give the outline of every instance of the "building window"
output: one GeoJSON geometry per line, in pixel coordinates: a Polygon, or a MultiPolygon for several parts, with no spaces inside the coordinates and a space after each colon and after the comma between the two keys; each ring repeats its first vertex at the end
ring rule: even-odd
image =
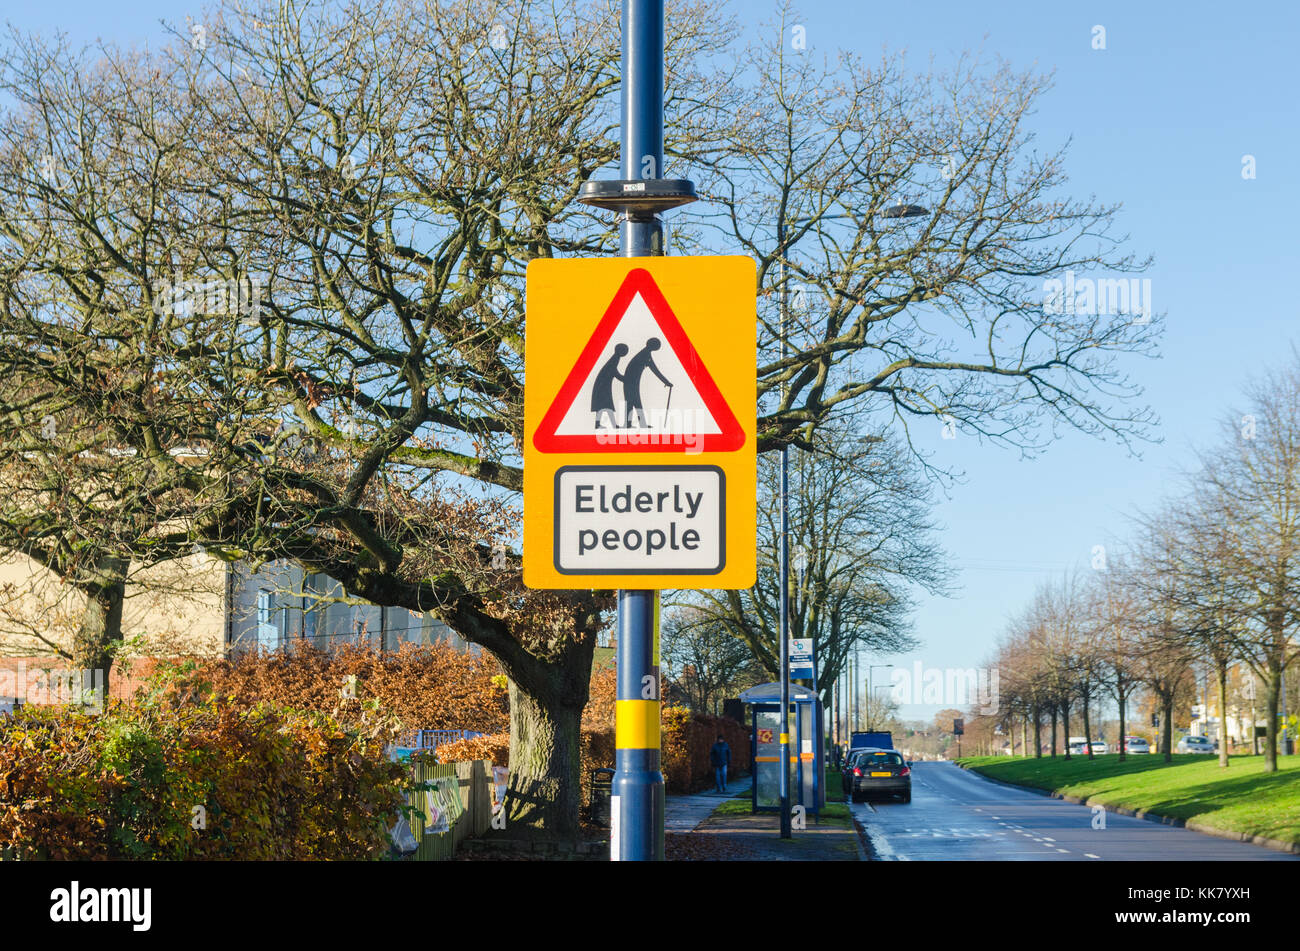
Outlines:
{"type": "Polygon", "coordinates": [[[260,589],[257,596],[257,640],[259,648],[266,651],[271,651],[277,649],[279,642],[279,630],[272,621],[272,592],[267,589],[260,589]]]}

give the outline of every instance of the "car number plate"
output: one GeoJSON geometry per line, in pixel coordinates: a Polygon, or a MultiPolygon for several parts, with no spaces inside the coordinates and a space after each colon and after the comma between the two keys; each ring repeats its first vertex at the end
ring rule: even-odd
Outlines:
{"type": "Polygon", "coordinates": [[[881,777],[891,777],[893,774],[890,772],[872,772],[870,776],[874,778],[881,777]]]}

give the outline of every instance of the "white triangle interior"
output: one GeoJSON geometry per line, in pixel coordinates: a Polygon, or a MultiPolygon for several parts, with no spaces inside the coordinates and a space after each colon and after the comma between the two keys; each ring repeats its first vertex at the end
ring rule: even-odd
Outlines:
{"type": "Polygon", "coordinates": [[[611,433],[611,423],[628,432],[674,435],[720,434],[721,430],[642,297],[636,293],[556,430],[558,436],[588,436],[611,433]],[[648,366],[640,375],[639,396],[644,412],[639,415],[630,414],[622,383],[616,379],[612,381],[611,393],[615,408],[612,414],[603,412],[599,428],[592,398],[597,376],[615,356],[615,349],[621,344],[628,349],[614,364],[621,374],[651,339],[659,339],[661,346],[650,353],[653,364],[673,386],[665,386],[648,366]],[[636,425],[628,428],[629,420],[636,425]]]}

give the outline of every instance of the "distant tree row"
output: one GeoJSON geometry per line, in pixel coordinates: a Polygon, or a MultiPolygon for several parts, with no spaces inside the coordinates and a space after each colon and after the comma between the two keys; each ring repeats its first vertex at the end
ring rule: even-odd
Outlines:
{"type": "MultiPolygon", "coordinates": [[[[1162,750],[1170,755],[1174,711],[1195,695],[1195,669],[1207,670],[1213,678],[1221,724],[1225,722],[1234,672],[1240,668],[1260,684],[1262,710],[1269,724],[1264,749],[1267,771],[1276,771],[1283,691],[1287,672],[1299,666],[1300,582],[1300,356],[1294,354],[1289,365],[1258,380],[1247,391],[1244,406],[1225,417],[1218,441],[1201,453],[1177,494],[1135,519],[1135,534],[1120,555],[1101,558],[1087,576],[1077,574],[1040,587],[1032,602],[1012,622],[995,658],[1000,672],[1000,719],[1034,731],[1034,748],[1041,753],[1044,721],[1050,724],[1052,753],[1056,752],[1058,721],[1067,730],[1073,714],[1081,714],[1084,735],[1092,742],[1090,712],[1099,698],[1112,698],[1118,705],[1121,735],[1137,691],[1146,691],[1160,712],[1162,750]]],[[[1228,766],[1227,738],[1219,744],[1220,765],[1228,766]]]]}

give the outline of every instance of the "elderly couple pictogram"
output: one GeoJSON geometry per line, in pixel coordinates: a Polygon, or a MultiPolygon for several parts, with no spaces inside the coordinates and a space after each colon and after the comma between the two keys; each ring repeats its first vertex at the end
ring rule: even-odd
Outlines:
{"type": "Polygon", "coordinates": [[[613,428],[633,428],[635,419],[637,428],[649,428],[649,422],[642,404],[641,379],[647,368],[669,389],[668,402],[670,402],[672,384],[660,371],[653,361],[653,353],[663,345],[659,338],[649,338],[644,347],[629,360],[621,374],[618,369],[618,362],[629,353],[629,346],[620,343],[616,346],[612,356],[598,371],[593,384],[591,408],[596,417],[595,424],[597,429],[604,428],[606,419],[613,428]],[[616,406],[613,393],[615,380],[622,382],[623,404],[626,415],[622,423],[616,415],[616,406]]]}

